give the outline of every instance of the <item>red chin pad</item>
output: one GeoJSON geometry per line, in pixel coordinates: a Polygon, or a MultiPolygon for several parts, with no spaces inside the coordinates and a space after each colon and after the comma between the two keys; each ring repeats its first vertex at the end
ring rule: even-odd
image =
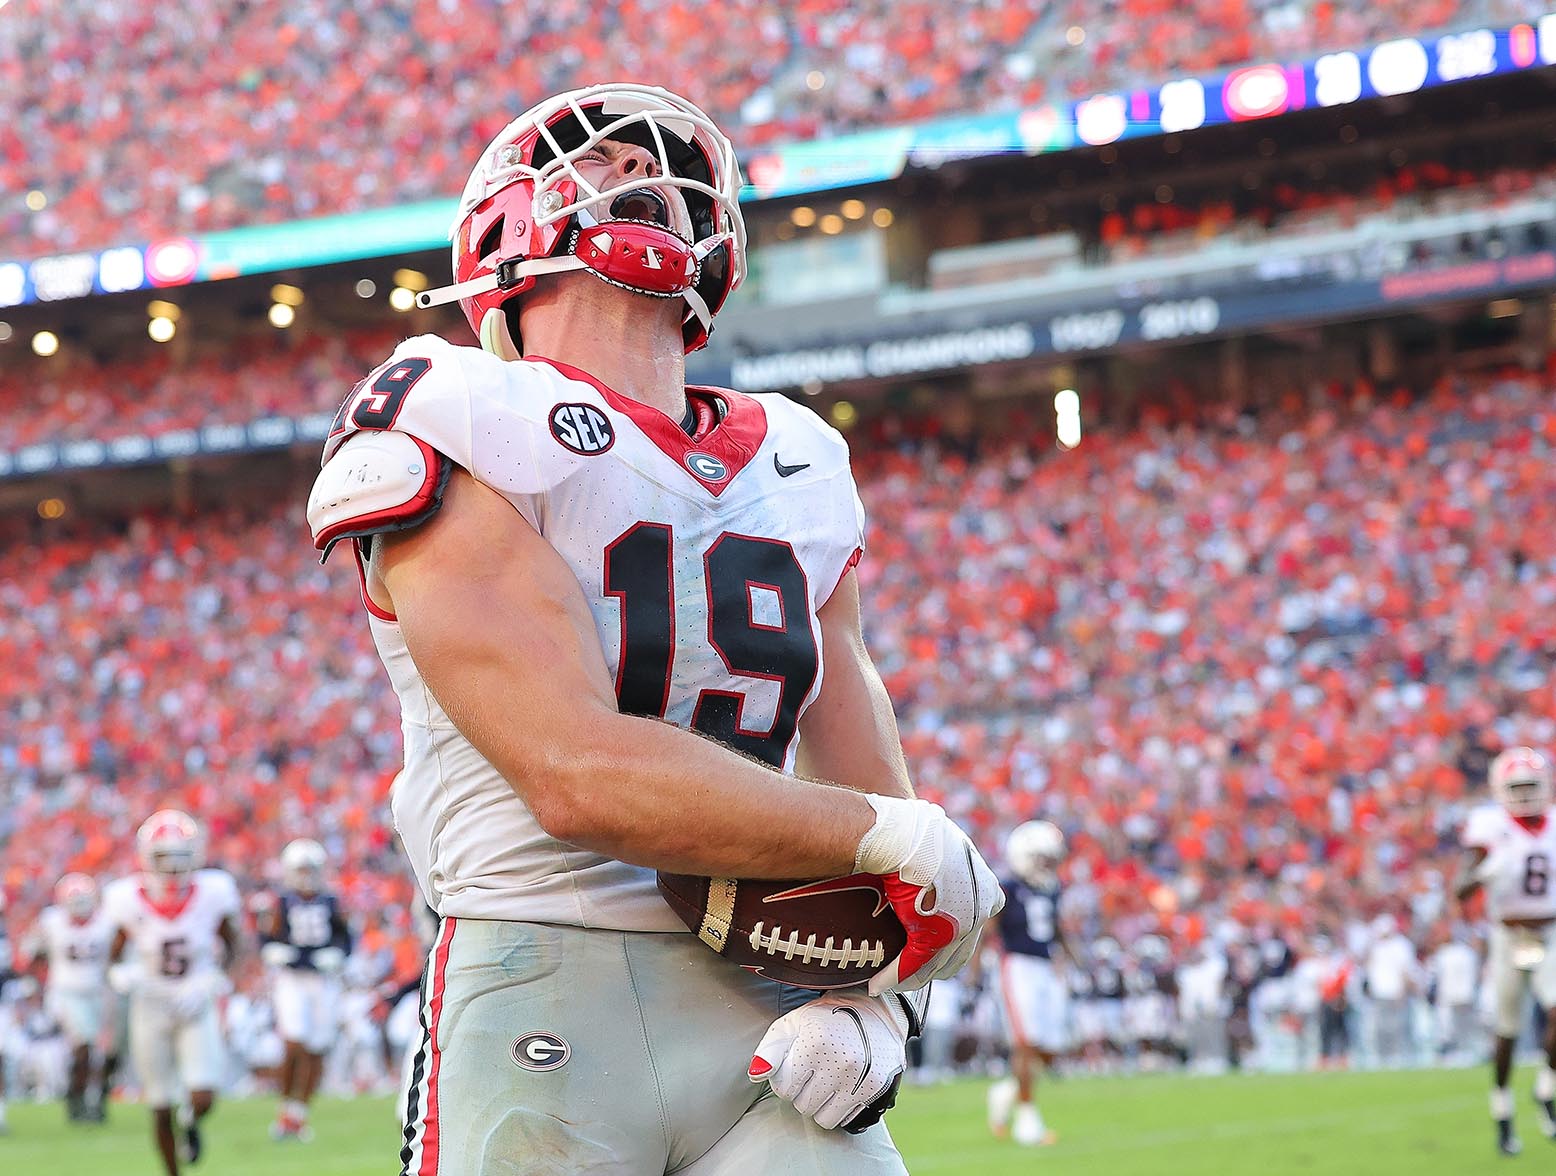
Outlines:
{"type": "Polygon", "coordinates": [[[691,245],[673,232],[658,226],[634,222],[608,221],[581,230],[572,253],[588,268],[611,283],[650,295],[671,297],[682,293],[694,285],[697,277],[697,263],[691,245]]]}

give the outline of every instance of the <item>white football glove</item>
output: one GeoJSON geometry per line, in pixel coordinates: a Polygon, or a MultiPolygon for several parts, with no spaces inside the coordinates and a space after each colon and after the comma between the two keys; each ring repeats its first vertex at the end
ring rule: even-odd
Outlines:
{"type": "Polygon", "coordinates": [[[130,995],[141,985],[143,974],[138,962],[131,959],[110,965],[107,974],[107,983],[113,991],[122,995],[130,995]]]}
{"type": "Polygon", "coordinates": [[[888,900],[909,935],[904,951],[869,982],[869,992],[911,991],[956,974],[973,955],[983,923],[1003,908],[1005,899],[996,877],[971,842],[939,806],[923,800],[873,795],[865,796],[876,812],[876,822],[859,843],[854,870],[882,876],[888,900]]]}
{"type": "Polygon", "coordinates": [[[345,963],[346,957],[344,952],[340,948],[332,946],[326,946],[313,951],[312,961],[316,969],[323,975],[334,975],[341,971],[345,963]]]}
{"type": "Polygon", "coordinates": [[[203,1014],[214,1001],[232,991],[231,981],[224,972],[212,969],[199,973],[185,980],[174,1001],[175,1008],[180,1017],[190,1019],[203,1014]]]}
{"type": "Polygon", "coordinates": [[[264,943],[260,950],[260,957],[265,965],[278,968],[287,966],[296,961],[298,957],[298,949],[293,945],[277,941],[264,943]]]}
{"type": "Polygon", "coordinates": [[[758,1045],[747,1072],[751,1082],[768,1082],[773,1092],[826,1130],[845,1125],[859,1131],[879,1120],[894,1101],[897,1086],[906,1067],[906,1043],[910,1034],[909,1017],[897,996],[872,997],[856,992],[829,992],[776,1020],[758,1045]]]}

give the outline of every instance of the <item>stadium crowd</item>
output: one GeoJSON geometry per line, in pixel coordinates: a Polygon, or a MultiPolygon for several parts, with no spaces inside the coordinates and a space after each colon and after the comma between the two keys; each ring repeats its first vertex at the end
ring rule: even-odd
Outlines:
{"type": "Polygon", "coordinates": [[[299,6],[269,2],[134,4],[15,0],[0,23],[0,88],[8,97],[8,115],[0,123],[0,238],[13,258],[372,208],[460,191],[472,144],[483,143],[535,97],[582,84],[659,73],[669,45],[678,71],[669,81],[731,129],[741,150],[870,126],[1072,98],[1257,59],[1293,57],[1410,34],[1529,18],[1545,11],[1540,0],[1335,5],[1328,0],[1197,0],[1190,4],[1129,0],[1104,5],[995,0],[960,5],[949,20],[942,5],[915,0],[702,3],[566,0],[530,10],[502,2],[313,0],[299,6]]]}
{"type": "MultiPolygon", "coordinates": [[[[884,417],[855,439],[856,467],[872,525],[861,576],[869,640],[897,708],[915,781],[996,852],[1006,829],[1036,814],[1059,823],[1070,841],[1065,916],[1081,944],[1111,939],[1128,962],[1150,941],[1166,948],[1156,971],[1222,959],[1275,940],[1300,959],[1338,950],[1359,968],[1383,926],[1400,926],[1421,956],[1465,932],[1449,894],[1459,826],[1498,747],[1556,744],[1555,617],[1556,363],[1545,373],[1447,374],[1420,395],[1359,381],[1292,390],[1254,406],[1199,398],[1189,386],[1163,386],[1134,421],[1094,430],[1074,452],[1053,451],[1047,423],[1016,415],[982,431],[936,418],[884,417]]],[[[133,829],[151,809],[175,804],[199,815],[209,831],[211,856],[250,891],[272,885],[280,845],[304,834],[329,847],[343,901],[362,932],[364,985],[412,978],[420,963],[413,888],[390,834],[384,796],[400,755],[392,699],[371,647],[350,562],[317,565],[295,504],[245,504],[235,485],[230,509],[189,519],[141,515],[121,528],[79,519],[5,537],[0,623],[9,669],[0,686],[0,841],[12,934],[27,926],[65,869],[107,876],[132,869],[133,829]]]]}
{"type": "MultiPolygon", "coordinates": [[[[197,343],[187,358],[145,341],[142,357],[133,364],[107,364],[69,345],[46,360],[20,353],[0,371],[0,452],[13,452],[38,442],[110,441],[129,435],[151,436],[214,425],[245,425],[261,418],[333,411],[343,395],[403,334],[391,328],[313,331],[301,326],[288,333],[279,348],[272,333],[197,343]]],[[[1556,194],[1556,170],[1550,166],[1481,168],[1430,161],[1377,169],[1362,197],[1354,196],[1355,183],[1299,184],[1289,179],[1215,200],[1144,201],[1100,211],[1092,223],[1075,226],[1087,241],[1086,256],[1093,265],[1119,264],[1143,256],[1202,249],[1212,242],[1254,242],[1278,233],[1282,239],[1389,217],[1392,224],[1410,215],[1468,207],[1484,209],[1556,194]]],[[[1497,230],[1459,237],[1376,260],[1380,271],[1391,272],[1504,254],[1510,249],[1541,249],[1556,241],[1556,222],[1533,222],[1505,235],[1497,230]]],[[[1354,249],[1338,253],[1335,265],[1356,268],[1354,249]]],[[[1316,252],[1304,259],[1308,272],[1322,269],[1324,255],[1316,252]]],[[[1270,267],[1272,280],[1289,275],[1289,267],[1270,267]]],[[[463,342],[464,327],[454,327],[448,337],[463,342]]],[[[21,351],[19,335],[8,346],[21,351]]],[[[405,330],[424,330],[420,321],[405,330]]]]}

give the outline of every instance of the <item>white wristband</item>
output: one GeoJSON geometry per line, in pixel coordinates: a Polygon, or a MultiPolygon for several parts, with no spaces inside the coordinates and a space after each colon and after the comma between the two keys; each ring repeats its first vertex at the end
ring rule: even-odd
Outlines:
{"type": "Polygon", "coordinates": [[[919,826],[927,816],[925,802],[915,799],[866,794],[865,798],[875,810],[876,821],[861,840],[856,851],[855,872],[883,875],[898,871],[912,854],[919,835],[919,826]]]}

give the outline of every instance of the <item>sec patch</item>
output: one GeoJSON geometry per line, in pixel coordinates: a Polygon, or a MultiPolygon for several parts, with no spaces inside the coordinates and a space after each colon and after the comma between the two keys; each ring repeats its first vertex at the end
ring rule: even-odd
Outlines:
{"type": "Polygon", "coordinates": [[[567,449],[580,455],[591,456],[608,451],[614,444],[614,430],[608,417],[593,405],[581,403],[564,403],[553,408],[549,420],[550,430],[554,438],[567,449]]]}

